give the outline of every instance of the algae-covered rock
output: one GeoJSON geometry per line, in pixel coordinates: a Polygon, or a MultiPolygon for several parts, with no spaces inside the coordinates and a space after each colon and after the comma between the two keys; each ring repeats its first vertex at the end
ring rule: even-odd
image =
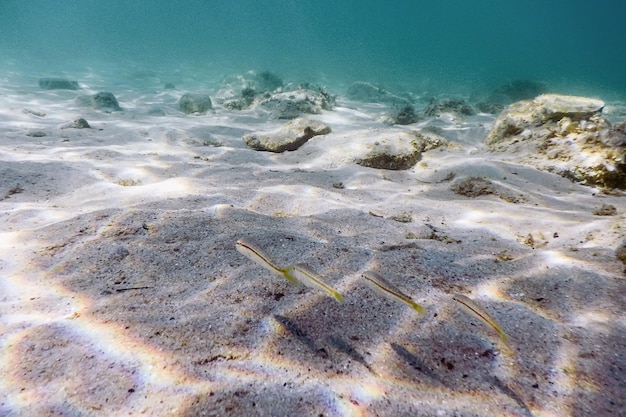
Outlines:
{"type": "Polygon", "coordinates": [[[376,103],[387,103],[401,106],[411,103],[408,99],[399,96],[383,88],[367,82],[358,81],[349,86],[346,92],[346,97],[351,100],[376,103]]]}
{"type": "Polygon", "coordinates": [[[493,92],[492,96],[497,96],[504,95],[512,102],[531,99],[547,92],[547,87],[544,83],[531,80],[514,80],[498,87],[493,92]]]}
{"type": "Polygon", "coordinates": [[[397,170],[404,170],[412,168],[420,159],[423,152],[436,148],[446,143],[444,139],[432,133],[412,132],[401,130],[384,130],[382,131],[369,131],[360,137],[355,138],[359,146],[358,153],[354,159],[355,163],[367,167],[380,169],[397,170]]]}
{"type": "Polygon", "coordinates": [[[553,93],[539,96],[532,100],[525,100],[514,103],[504,109],[495,122],[493,127],[487,138],[487,145],[492,145],[508,137],[520,134],[526,129],[540,126],[550,121],[557,121],[565,117],[575,120],[581,120],[601,112],[605,104],[601,100],[583,97],[558,95],[553,93]]]}
{"type": "Polygon", "coordinates": [[[179,106],[182,111],[187,114],[205,114],[207,111],[212,109],[212,103],[209,95],[205,94],[193,93],[186,93],[179,99],[179,106]]]}
{"type": "Polygon", "coordinates": [[[452,98],[441,100],[432,99],[424,111],[425,115],[431,117],[436,117],[444,113],[450,113],[459,116],[467,116],[474,115],[476,112],[473,107],[467,104],[463,99],[452,98]]]}
{"type": "Polygon", "coordinates": [[[73,90],[77,90],[80,88],[78,82],[71,80],[63,78],[41,78],[38,83],[40,88],[47,90],[60,89],[73,90]]]}
{"type": "Polygon", "coordinates": [[[279,153],[286,151],[292,151],[297,149],[315,136],[328,134],[332,131],[329,126],[321,122],[304,118],[297,118],[282,126],[277,130],[266,132],[257,132],[245,135],[243,139],[247,146],[254,149],[279,153]]]}
{"type": "Polygon", "coordinates": [[[277,119],[293,119],[304,113],[311,114],[319,114],[324,110],[330,110],[332,105],[327,96],[317,91],[303,89],[274,94],[268,98],[260,102],[260,106],[271,112],[272,116],[277,119]]]}
{"type": "Polygon", "coordinates": [[[607,189],[626,189],[626,140],[625,125],[621,123],[612,126],[609,120],[602,117],[601,112],[604,105],[603,101],[591,98],[546,94],[531,100],[518,102],[509,106],[500,114],[486,140],[486,144],[491,151],[506,152],[517,162],[526,163],[543,170],[549,171],[582,183],[607,189]]]}
{"type": "Polygon", "coordinates": [[[120,111],[122,110],[116,98],[112,93],[108,92],[100,92],[90,96],[80,96],[76,98],[76,102],[79,106],[88,107],[95,109],[109,111],[120,111]]]}

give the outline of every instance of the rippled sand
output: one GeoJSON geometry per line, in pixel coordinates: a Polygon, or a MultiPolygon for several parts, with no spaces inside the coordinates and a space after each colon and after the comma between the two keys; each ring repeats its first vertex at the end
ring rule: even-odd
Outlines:
{"type": "Polygon", "coordinates": [[[312,117],[330,124],[334,133],[314,138],[295,152],[273,154],[247,149],[241,139],[243,133],[274,128],[282,123],[253,110],[234,113],[218,106],[207,116],[186,116],[176,109],[180,91],[161,92],[125,87],[112,88],[125,111],[107,114],[77,107],[73,99],[77,92],[42,91],[26,83],[1,89],[0,111],[0,415],[128,415],[521,416],[616,416],[625,412],[626,337],[624,269],[614,252],[626,234],[626,199],[621,195],[607,195],[555,175],[501,160],[485,151],[482,142],[494,117],[481,115],[461,120],[432,120],[456,146],[426,152],[413,170],[389,171],[362,167],[352,163],[350,149],[364,129],[413,129],[381,125],[379,106],[339,100],[336,110],[312,117]],[[256,242],[281,265],[305,261],[346,298],[342,304],[320,292],[295,286],[252,263],[234,249],[239,237],[256,242]],[[428,310],[423,317],[404,305],[377,296],[359,278],[366,270],[378,271],[428,310]],[[510,339],[506,346],[492,329],[459,311],[450,297],[459,292],[479,302],[500,324],[510,339]],[[471,198],[454,193],[450,184],[472,176],[488,179],[497,193],[471,198]],[[61,129],[64,124],[81,116],[88,120],[93,129],[61,129]],[[615,216],[593,215],[604,203],[618,209],[615,216]]]}

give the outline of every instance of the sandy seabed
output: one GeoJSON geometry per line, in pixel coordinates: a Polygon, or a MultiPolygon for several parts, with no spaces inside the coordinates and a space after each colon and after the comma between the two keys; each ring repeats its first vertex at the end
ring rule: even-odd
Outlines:
{"type": "Polygon", "coordinates": [[[626,234],[626,197],[609,194],[527,166],[507,162],[506,155],[488,153],[482,143],[494,117],[481,115],[455,120],[435,121],[455,145],[426,152],[414,168],[404,171],[377,170],[354,164],[347,145],[368,129],[415,129],[380,124],[380,106],[341,100],[334,110],[310,117],[331,125],[332,133],[314,138],[296,151],[277,154],[247,149],[241,138],[246,133],[274,128],[284,123],[255,110],[230,111],[218,106],[206,116],[188,116],[175,105],[182,92],[119,87],[113,89],[124,111],[109,113],[76,107],[74,97],[94,91],[43,91],[32,81],[16,87],[3,84],[0,95],[0,416],[172,415],[296,416],[613,416],[626,415],[626,337],[624,267],[614,252],[626,234]],[[237,238],[255,242],[281,266],[304,261],[345,297],[343,304],[316,290],[297,286],[249,261],[234,249],[237,238]],[[380,297],[363,284],[361,273],[376,270],[426,308],[423,317],[400,303],[380,297]],[[491,328],[459,311],[451,296],[462,293],[480,303],[500,324],[510,339],[505,345],[491,328]],[[487,178],[500,192],[471,199],[451,191],[451,182],[473,177],[487,178]],[[91,129],[62,128],[81,116],[90,123],[91,129]],[[613,217],[594,214],[605,204],[618,209],[613,217]]]}

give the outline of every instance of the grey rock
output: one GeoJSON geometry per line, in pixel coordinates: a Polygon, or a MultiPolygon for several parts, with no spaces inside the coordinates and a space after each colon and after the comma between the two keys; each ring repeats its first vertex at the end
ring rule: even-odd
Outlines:
{"type": "Polygon", "coordinates": [[[78,82],[63,78],[41,78],[38,83],[40,88],[47,90],[60,89],[73,90],[77,90],[80,88],[78,82]]]}
{"type": "Polygon", "coordinates": [[[293,119],[304,113],[311,114],[319,114],[324,110],[333,108],[326,96],[316,91],[304,89],[274,94],[259,103],[260,106],[270,111],[273,117],[279,119],[293,119]]]}
{"type": "Polygon", "coordinates": [[[212,109],[212,103],[209,95],[205,94],[200,94],[186,93],[179,99],[179,106],[182,111],[187,114],[205,114],[207,111],[212,109]]]}
{"type": "Polygon", "coordinates": [[[531,99],[547,92],[547,87],[544,83],[531,80],[514,80],[495,89],[492,96],[497,96],[504,95],[512,102],[531,99]]]}
{"type": "Polygon", "coordinates": [[[382,131],[370,131],[364,132],[363,136],[357,135],[359,142],[360,148],[363,149],[354,159],[355,163],[367,167],[380,169],[397,170],[404,170],[409,169],[415,165],[420,159],[422,153],[440,146],[447,142],[439,136],[432,133],[417,132],[417,131],[412,132],[401,130],[384,130],[382,131]]]}
{"type": "Polygon", "coordinates": [[[444,113],[450,113],[459,116],[468,116],[473,115],[476,113],[472,106],[468,105],[463,99],[451,98],[453,99],[446,99],[439,101],[432,99],[424,111],[425,116],[436,117],[444,113]]]}
{"type": "Polygon", "coordinates": [[[393,93],[373,84],[366,82],[355,82],[349,86],[346,92],[346,97],[351,100],[366,102],[381,103],[387,103],[401,106],[410,104],[409,100],[394,94],[393,93]]]}
{"type": "Polygon", "coordinates": [[[81,106],[85,107],[89,107],[101,110],[118,111],[122,110],[116,98],[112,93],[108,92],[100,92],[90,96],[80,96],[76,98],[76,103],[81,106]]]}
{"type": "Polygon", "coordinates": [[[297,118],[285,124],[276,130],[268,132],[257,132],[243,136],[243,140],[248,147],[258,150],[268,151],[277,153],[296,150],[309,140],[315,136],[328,134],[332,131],[329,126],[321,122],[312,120],[305,118],[297,118]]]}
{"type": "Polygon", "coordinates": [[[25,134],[30,137],[34,137],[38,138],[47,136],[47,133],[43,131],[39,130],[35,130],[27,133],[25,134]]]}

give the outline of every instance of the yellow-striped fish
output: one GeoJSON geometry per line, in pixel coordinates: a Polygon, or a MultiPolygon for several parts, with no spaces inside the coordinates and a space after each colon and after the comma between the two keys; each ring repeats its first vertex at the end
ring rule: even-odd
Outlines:
{"type": "Polygon", "coordinates": [[[373,271],[365,271],[362,276],[368,286],[380,294],[390,299],[403,302],[419,313],[424,315],[425,311],[424,307],[414,301],[394,285],[373,271]]]}
{"type": "Polygon", "coordinates": [[[497,332],[502,341],[506,343],[508,338],[494,318],[485,310],[473,300],[463,295],[459,294],[456,294],[451,298],[455,301],[460,305],[462,310],[471,316],[476,317],[489,326],[497,332]]]}
{"type": "Polygon", "coordinates": [[[343,296],[323,281],[320,276],[307,265],[302,263],[298,263],[287,267],[284,276],[288,279],[294,279],[303,285],[312,288],[320,289],[326,291],[331,295],[339,302],[343,302],[343,296]]]}
{"type": "Polygon", "coordinates": [[[339,302],[343,301],[343,296],[321,280],[318,274],[305,264],[296,264],[283,268],[277,266],[264,251],[257,246],[247,241],[241,239],[236,241],[236,249],[242,254],[259,265],[268,270],[282,276],[295,285],[304,285],[311,288],[321,289],[328,292],[331,295],[339,302]]]}
{"type": "Polygon", "coordinates": [[[236,241],[236,248],[239,252],[259,265],[270,271],[281,275],[285,275],[285,268],[280,268],[273,263],[270,259],[260,248],[253,244],[247,241],[241,239],[236,241]]]}

